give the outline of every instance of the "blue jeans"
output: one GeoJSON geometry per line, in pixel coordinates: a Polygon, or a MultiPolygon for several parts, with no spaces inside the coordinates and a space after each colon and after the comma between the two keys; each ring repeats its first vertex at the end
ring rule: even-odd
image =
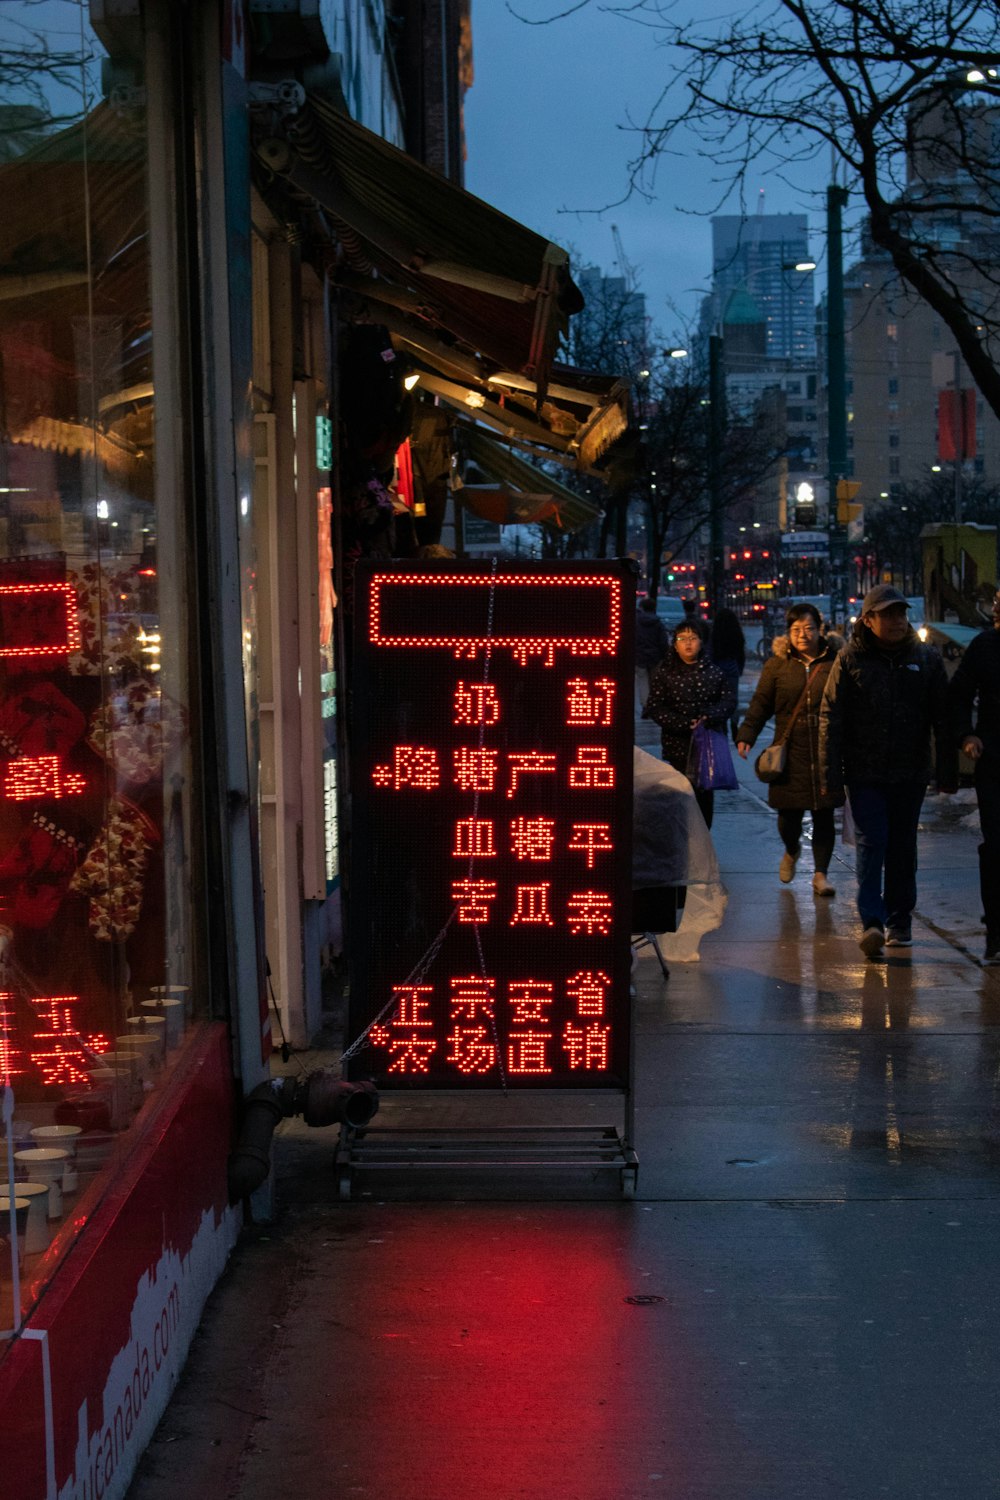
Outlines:
{"type": "Polygon", "coordinates": [[[925,782],[909,781],[886,786],[854,784],[847,787],[856,834],[857,907],[864,927],[876,926],[898,931],[908,931],[916,898],[917,834],[920,811],[926,788],[925,782]]]}

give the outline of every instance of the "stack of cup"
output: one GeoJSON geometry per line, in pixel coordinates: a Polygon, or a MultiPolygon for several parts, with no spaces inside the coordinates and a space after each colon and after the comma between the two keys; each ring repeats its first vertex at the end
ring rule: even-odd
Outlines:
{"type": "Polygon", "coordinates": [[[131,1063],[116,1065],[107,1060],[112,1054],[101,1054],[101,1064],[89,1070],[92,1089],[99,1094],[106,1105],[112,1130],[120,1130],[129,1123],[132,1113],[134,1086],[134,1070],[131,1063]]]}
{"type": "Polygon", "coordinates": [[[141,1012],[126,1019],[126,1031],[132,1037],[142,1039],[146,1042],[155,1046],[160,1066],[165,1062],[167,1044],[166,1039],[167,1023],[164,1017],[141,1012]]]}
{"type": "Polygon", "coordinates": [[[102,1068],[111,1068],[119,1078],[120,1092],[124,1092],[126,1105],[130,1117],[141,1105],[143,1093],[143,1073],[140,1057],[130,1048],[123,1051],[117,1050],[109,1051],[101,1055],[102,1068]]]}
{"type": "Polygon", "coordinates": [[[143,1089],[148,1091],[161,1066],[160,1045],[160,1038],[158,1034],[143,1034],[130,1031],[115,1038],[116,1053],[133,1056],[138,1079],[143,1089]]]}
{"type": "Polygon", "coordinates": [[[174,1050],[181,1045],[184,1030],[187,1002],[188,987],[179,985],[150,987],[151,1000],[142,1004],[142,1013],[148,1017],[164,1019],[166,1026],[166,1046],[168,1051],[174,1050]]]}
{"type": "MultiPolygon", "coordinates": [[[[30,1204],[28,1199],[17,1196],[13,1201],[15,1213],[15,1225],[17,1240],[18,1263],[21,1267],[26,1248],[27,1224],[30,1204]]],[[[8,1196],[0,1196],[0,1263],[9,1251],[11,1236],[10,1211],[11,1200],[8,1196]]]]}
{"type": "Polygon", "coordinates": [[[29,1203],[24,1249],[27,1254],[35,1254],[43,1252],[48,1246],[50,1237],[48,1226],[49,1187],[45,1182],[29,1181],[18,1181],[15,1185],[16,1198],[29,1203]]]}
{"type": "Polygon", "coordinates": [[[61,1186],[64,1193],[69,1194],[75,1192],[78,1187],[78,1178],[76,1166],[76,1151],[77,1139],[82,1132],[82,1127],[74,1124],[54,1124],[35,1127],[30,1131],[35,1147],[59,1147],[67,1151],[67,1160],[64,1167],[61,1186]]]}
{"type": "Polygon", "coordinates": [[[15,1152],[15,1161],[19,1169],[27,1172],[30,1180],[46,1183],[48,1187],[48,1219],[60,1218],[63,1210],[62,1187],[62,1178],[68,1156],[67,1150],[58,1148],[29,1148],[15,1152]]]}

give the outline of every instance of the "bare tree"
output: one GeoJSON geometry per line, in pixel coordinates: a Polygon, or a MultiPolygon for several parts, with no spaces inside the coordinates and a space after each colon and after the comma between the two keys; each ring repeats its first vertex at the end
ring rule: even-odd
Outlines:
{"type": "MultiPolygon", "coordinates": [[[[645,378],[639,380],[634,393],[634,420],[630,438],[623,441],[616,455],[615,487],[642,509],[646,538],[648,589],[654,597],[658,592],[664,551],[681,552],[710,519],[712,506],[713,454],[709,417],[709,389],[706,374],[690,363],[659,355],[650,361],[645,378]]],[[[782,443],[780,434],[756,414],[749,418],[733,409],[728,413],[725,438],[714,474],[719,502],[726,513],[760,486],[775,482],[782,443]]]]}
{"type": "MultiPolygon", "coordinates": [[[[866,509],[862,550],[869,560],[869,582],[873,582],[890,570],[905,592],[922,592],[923,569],[921,531],[925,525],[952,520],[954,507],[954,480],[950,474],[942,474],[921,482],[902,485],[898,499],[891,504],[874,505],[866,509]]],[[[996,526],[1000,523],[1000,487],[988,484],[978,477],[963,480],[962,515],[967,522],[996,526]]]]}
{"type": "Polygon", "coordinates": [[[1000,163],[994,140],[1000,117],[1000,7],[991,0],[764,0],[748,9],[734,8],[711,22],[679,20],[675,0],[621,0],[614,8],[632,23],[653,29],[671,75],[640,130],[641,146],[632,165],[632,187],[651,194],[658,161],[686,147],[685,133],[695,133],[722,197],[751,169],[769,161],[799,181],[819,167],[825,180],[831,155],[841,182],[863,194],[872,242],[889,255],[896,270],[951,330],[972,377],[995,413],[1000,416],[1000,163]]]}

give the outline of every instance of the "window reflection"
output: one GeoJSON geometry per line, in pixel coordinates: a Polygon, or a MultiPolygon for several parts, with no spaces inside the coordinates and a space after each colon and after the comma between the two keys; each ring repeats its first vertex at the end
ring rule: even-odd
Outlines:
{"type": "MultiPolygon", "coordinates": [[[[175,494],[164,546],[158,533],[164,505],[156,464],[157,425],[171,420],[154,402],[148,192],[147,102],[135,58],[108,57],[81,20],[88,8],[56,0],[0,6],[0,574],[0,1057],[6,1131],[0,1185],[10,1200],[27,1184],[46,1184],[45,1205],[31,1205],[32,1236],[23,1267],[27,1297],[35,1295],[70,1235],[81,1226],[120,1154],[129,1125],[155,1098],[193,1018],[190,889],[190,732],[183,613],[184,550],[175,494]]],[[[10,1327],[11,1247],[0,1253],[0,1327],[10,1327]]]]}

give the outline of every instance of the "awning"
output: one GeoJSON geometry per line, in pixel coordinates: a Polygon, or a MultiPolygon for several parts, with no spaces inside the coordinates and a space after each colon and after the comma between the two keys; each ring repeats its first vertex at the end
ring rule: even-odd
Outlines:
{"type": "Polygon", "coordinates": [[[570,276],[567,252],[428,168],[313,94],[285,127],[285,135],[261,141],[256,155],[272,174],[332,216],[356,272],[364,276],[363,293],[376,299],[381,291],[398,307],[400,291],[410,296],[406,316],[433,336],[438,331],[496,369],[510,369],[531,380],[543,394],[560,334],[565,332],[569,315],[582,307],[582,298],[570,276]]]}
{"type": "Polygon", "coordinates": [[[470,425],[463,427],[463,443],[469,458],[486,474],[499,482],[499,490],[465,486],[459,493],[464,503],[484,518],[506,524],[538,520],[556,530],[578,530],[598,519],[602,513],[600,508],[587,498],[577,494],[476,427],[470,425]],[[503,513],[504,493],[509,497],[506,517],[503,513]]]}
{"type": "Polygon", "coordinates": [[[599,458],[627,428],[627,385],[617,377],[582,376],[568,367],[553,366],[553,376],[544,399],[536,411],[536,387],[532,381],[504,370],[484,378],[453,352],[412,334],[391,317],[387,323],[395,346],[429,369],[419,371],[418,385],[467,415],[472,411],[477,419],[502,436],[539,450],[552,450],[581,470],[591,471],[599,458]]]}

